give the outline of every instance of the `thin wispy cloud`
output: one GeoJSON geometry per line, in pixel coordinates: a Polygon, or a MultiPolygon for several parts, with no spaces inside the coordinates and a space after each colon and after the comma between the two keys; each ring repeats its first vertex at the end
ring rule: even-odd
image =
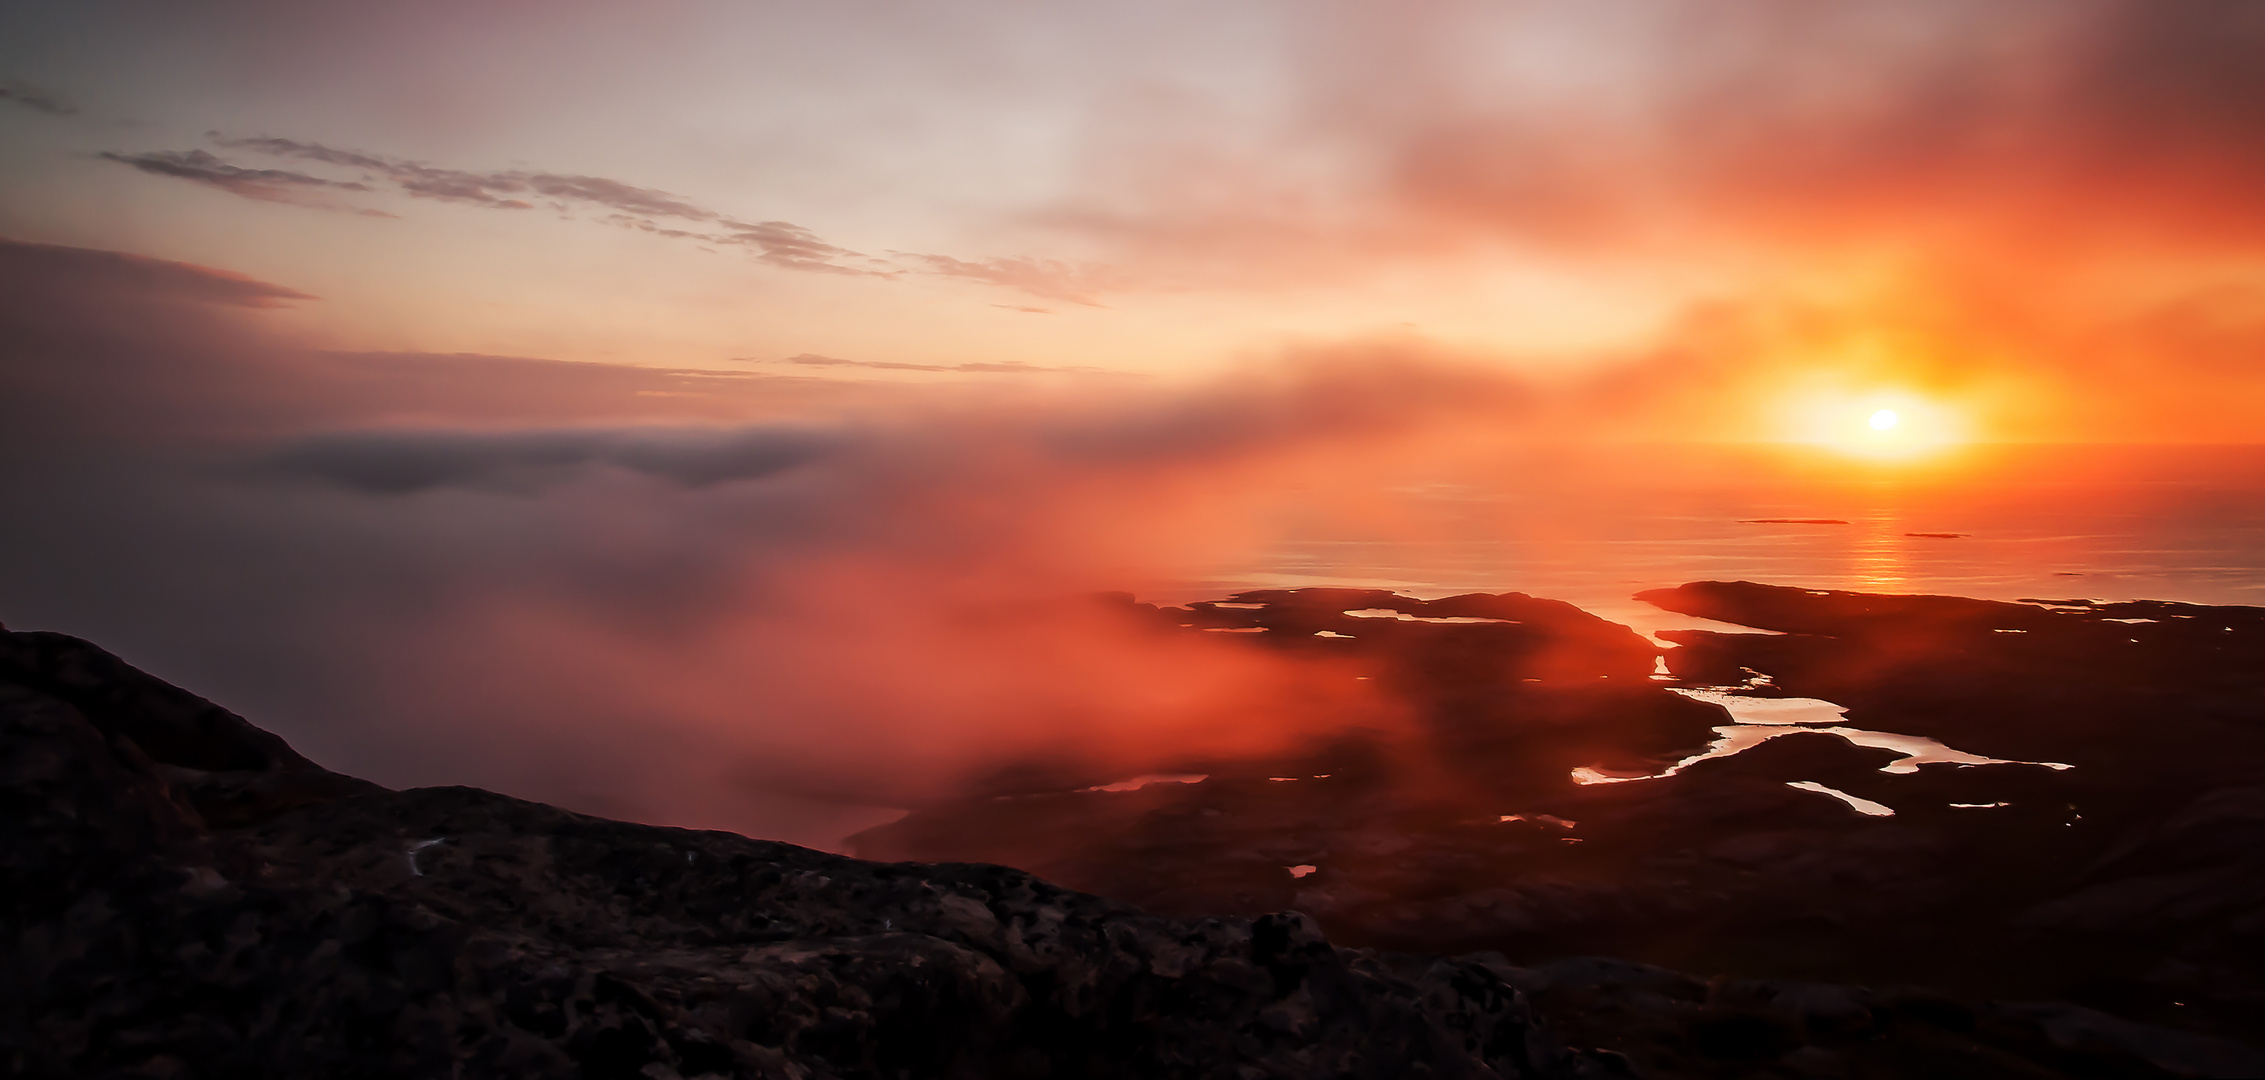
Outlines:
{"type": "Polygon", "coordinates": [[[904,256],[929,272],[1016,289],[1038,297],[1089,306],[1102,306],[1092,297],[1099,287],[1096,271],[1059,261],[1026,257],[992,257],[968,261],[945,255],[919,254],[904,256]]]}
{"type": "Polygon", "coordinates": [[[774,362],[808,366],[833,367],[850,367],[881,370],[989,374],[1029,374],[1052,373],[1092,374],[1122,374],[1091,367],[1064,367],[1037,365],[1018,362],[975,362],[947,365],[889,361],[862,361],[805,353],[774,362]]]}
{"type": "Polygon", "coordinates": [[[600,207],[628,214],[699,221],[722,221],[722,215],[669,194],[602,177],[514,170],[479,173],[282,138],[218,139],[223,147],[358,169],[391,183],[410,196],[501,209],[533,209],[532,196],[541,196],[565,203],[600,207]]]}
{"type": "Polygon", "coordinates": [[[59,116],[71,115],[78,112],[77,108],[61,96],[22,80],[10,79],[0,79],[0,101],[6,101],[37,111],[59,116]]]}
{"type": "Polygon", "coordinates": [[[887,276],[889,271],[880,267],[878,260],[868,260],[864,267],[849,265],[842,261],[858,253],[824,242],[808,229],[781,220],[757,223],[725,222],[728,231],[724,235],[700,237],[716,243],[748,247],[756,251],[760,260],[787,268],[827,272],[887,276]]]}
{"type": "Polygon", "coordinates": [[[496,209],[515,210],[533,209],[538,198],[560,212],[597,211],[599,222],[665,236],[750,249],[759,261],[789,269],[840,274],[884,274],[888,271],[847,248],[828,243],[807,228],[784,221],[745,222],[669,193],[598,176],[522,170],[474,172],[288,139],[263,137],[219,140],[226,147],[362,170],[370,181],[389,183],[411,197],[496,209]]]}
{"type": "Polygon", "coordinates": [[[145,173],[185,180],[214,187],[243,197],[263,201],[320,205],[309,196],[324,189],[363,192],[370,190],[365,184],[348,181],[337,181],[290,170],[243,168],[202,150],[154,151],[135,154],[104,152],[97,156],[131,166],[145,173]]]}
{"type": "Polygon", "coordinates": [[[343,179],[287,169],[244,167],[205,150],[99,154],[152,175],[196,182],[251,199],[343,210],[356,209],[312,196],[318,191],[395,192],[415,198],[495,210],[533,210],[540,203],[569,216],[582,211],[597,223],[750,251],[758,261],[788,269],[835,274],[890,276],[901,271],[886,262],[825,241],[808,228],[785,221],[743,221],[658,190],[603,177],[522,170],[475,172],[294,140],[266,137],[216,140],[223,147],[358,171],[358,178],[343,179]]]}
{"type": "Polygon", "coordinates": [[[542,205],[568,216],[581,212],[597,223],[749,252],[760,262],[791,270],[890,278],[909,273],[933,274],[1013,289],[1044,299],[1094,306],[1100,276],[1090,269],[1031,257],[991,257],[969,260],[946,255],[891,253],[891,257],[870,256],[827,241],[807,227],[782,220],[746,221],[667,192],[605,177],[531,170],[472,171],[317,143],[276,137],[222,138],[213,132],[216,144],[226,149],[356,171],[354,179],[337,178],[288,169],[246,167],[202,149],[100,154],[149,174],[200,183],[251,199],[337,209],[351,209],[311,196],[315,191],[392,192],[415,198],[495,210],[532,210],[542,205]]]}

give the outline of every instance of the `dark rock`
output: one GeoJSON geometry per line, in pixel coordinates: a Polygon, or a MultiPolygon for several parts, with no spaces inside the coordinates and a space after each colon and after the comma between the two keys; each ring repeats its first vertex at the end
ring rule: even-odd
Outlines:
{"type": "Polygon", "coordinates": [[[0,682],[0,788],[10,824],[0,846],[7,943],[0,967],[0,1060],[9,1076],[1014,1077],[1487,1077],[1592,1075],[1598,1061],[1563,1050],[1535,1025],[1519,991],[1483,961],[1395,957],[1333,947],[1295,911],[1250,919],[1166,920],[997,866],[871,863],[738,836],[610,822],[466,788],[387,791],[361,782],[337,783],[269,735],[67,638],[5,642],[21,663],[0,682]],[[227,792],[288,790],[289,800],[217,827],[190,806],[184,790],[215,791],[215,774],[180,762],[227,766],[227,792]],[[164,757],[140,749],[149,733],[164,757]]]}
{"type": "Polygon", "coordinates": [[[325,770],[299,755],[281,738],[216,705],[137,670],[91,643],[62,634],[0,631],[0,684],[68,707],[138,761],[153,763],[170,782],[165,788],[183,798],[214,825],[248,824],[292,808],[359,792],[379,790],[375,784],[325,770]]]}

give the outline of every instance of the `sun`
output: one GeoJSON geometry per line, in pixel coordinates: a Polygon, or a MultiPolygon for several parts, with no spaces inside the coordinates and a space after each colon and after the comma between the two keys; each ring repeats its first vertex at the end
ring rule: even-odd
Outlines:
{"type": "Polygon", "coordinates": [[[1852,389],[1814,386],[1789,392],[1778,400],[1782,437],[1877,461],[1923,458],[1965,441],[1965,422],[1960,410],[1952,403],[1916,391],[1899,388],[1852,389]]]}
{"type": "Polygon", "coordinates": [[[1822,426],[1828,434],[1825,441],[1842,452],[1876,460],[1914,459],[1929,456],[1957,441],[1955,412],[1944,404],[1907,391],[1878,391],[1851,400],[1830,403],[1822,426]]]}

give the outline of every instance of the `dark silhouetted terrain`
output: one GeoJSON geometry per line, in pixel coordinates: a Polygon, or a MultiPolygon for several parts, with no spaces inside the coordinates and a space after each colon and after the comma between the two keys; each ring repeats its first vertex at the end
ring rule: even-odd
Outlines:
{"type": "Polygon", "coordinates": [[[0,913],[5,919],[0,1061],[22,1076],[1084,1077],[2091,1076],[2244,1075],[2265,1057],[2229,1037],[2257,1000],[2259,612],[2157,606],[2113,610],[1799,593],[1740,584],[1669,590],[1660,602],[1792,634],[1686,636],[1673,661],[1682,680],[1770,671],[1771,693],[1828,696],[1870,729],[1935,733],[1964,750],[2075,763],[1875,770],[1894,754],[1807,732],[1655,780],[1573,785],[1570,769],[1651,770],[1704,747],[1721,710],[1665,689],[1650,642],[1565,605],[1513,594],[1430,601],[1337,590],[1255,594],[1180,611],[1113,602],[1160,633],[1220,633],[1221,647],[1327,650],[1346,679],[1382,680],[1411,706],[1412,728],[1330,736],[1295,760],[1209,764],[1209,779],[1124,790],[985,791],[864,836],[866,850],[1016,862],[867,862],[744,837],[605,821],[468,788],[392,791],[322,769],[248,722],[62,634],[0,633],[0,913]],[[1809,777],[1897,809],[1882,819],[1785,782],[1809,777]],[[2013,708],[2043,675],[2060,720],[2013,708]]]}
{"type": "Polygon", "coordinates": [[[1414,716],[1407,729],[1318,743],[1310,754],[1264,761],[1186,762],[1202,783],[1157,783],[1134,790],[988,791],[860,835],[859,852],[889,858],[976,858],[1011,862],[1057,881],[1173,914],[1306,911],[1339,943],[1445,953],[1493,950],[1531,966],[1592,954],[1731,976],[1930,986],[1966,999],[2052,999],[2223,1037],[2248,1037],[2265,1011],[2265,610],[2158,603],[1998,602],[1703,583],[1643,594],[1664,608],[1775,633],[1672,632],[1661,675],[1649,641],[1569,607],[1516,594],[1424,600],[1344,590],[1245,593],[1224,604],[1148,611],[1161,627],[1230,637],[1242,646],[1333,654],[1340,670],[1389,685],[1414,716]],[[1658,775],[1703,751],[1731,719],[1721,704],[1808,698],[1843,706],[1749,748],[1658,775]],[[1906,762],[1908,751],[1861,744],[1829,729],[1919,737],[2000,763],[1906,762]],[[1877,803],[1871,814],[1799,782],[1877,803]]]}

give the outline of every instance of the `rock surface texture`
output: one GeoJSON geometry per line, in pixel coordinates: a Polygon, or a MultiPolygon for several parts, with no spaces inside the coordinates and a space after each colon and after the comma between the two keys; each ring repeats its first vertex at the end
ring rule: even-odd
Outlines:
{"type": "MultiPolygon", "coordinates": [[[[1172,894],[1183,909],[1226,882],[1210,914],[1157,915],[997,865],[862,861],[744,837],[605,821],[469,788],[390,791],[316,767],[271,734],[68,636],[0,632],[0,1072],[29,1077],[1431,1077],[1738,1076],[2122,1077],[2253,1075],[2265,1057],[2238,1041],[2063,1003],[2013,1003],[1781,978],[1699,978],[1640,963],[1566,956],[1517,967],[1496,951],[1446,957],[1333,946],[1314,920],[1292,911],[1238,915],[1233,870],[1172,894]]],[[[1402,622],[1386,673],[1447,707],[1483,705],[1474,687],[1519,688],[1519,706],[1553,710],[1558,733],[1448,731],[1468,753],[1513,746],[1545,763],[1660,759],[1706,731],[1710,713],[1647,684],[1648,643],[1547,600],[1491,598],[1423,618],[1491,618],[1487,623],[1402,622]],[[1603,714],[1627,718],[1614,738],[1580,729],[1603,714]],[[1433,632],[1462,625],[1495,628],[1475,638],[1433,632]]],[[[2180,918],[2121,883],[2203,875],[2238,893],[2241,831],[2257,821],[2256,800],[2231,789],[2207,793],[2096,860],[2065,910],[2042,910],[2039,926],[2180,918]]],[[[1519,943],[1602,894],[1565,870],[1498,886],[1527,905],[1519,943]]],[[[1303,805],[1319,836],[1369,835],[1389,799],[1303,805]]],[[[1744,859],[1848,858],[1803,846],[1862,839],[1847,828],[1760,838],[1744,859]]],[[[1289,597],[1278,618],[1322,620],[1341,597],[1289,597]]],[[[1321,749],[1355,776],[1381,768],[1343,745],[1321,749]]],[[[2253,939],[2196,914],[2236,949],[2253,939]]],[[[1151,866],[1185,864],[1184,854],[1158,848],[1151,866]]],[[[1697,895],[1684,906],[1704,917],[1717,897],[1697,895]]],[[[1675,813],[1701,813],[1702,798],[1674,799],[1675,813]]]]}
{"type": "Polygon", "coordinates": [[[1295,912],[1254,919],[1165,920],[998,866],[877,864],[729,834],[620,824],[462,787],[392,792],[314,767],[273,736],[66,636],[17,632],[0,639],[0,784],[8,827],[0,851],[6,942],[0,997],[0,1070],[11,1076],[414,1077],[1566,1077],[1611,1074],[1612,1059],[1566,1052],[1536,1026],[1506,964],[1478,959],[1416,958],[1334,948],[1295,912]]]}

